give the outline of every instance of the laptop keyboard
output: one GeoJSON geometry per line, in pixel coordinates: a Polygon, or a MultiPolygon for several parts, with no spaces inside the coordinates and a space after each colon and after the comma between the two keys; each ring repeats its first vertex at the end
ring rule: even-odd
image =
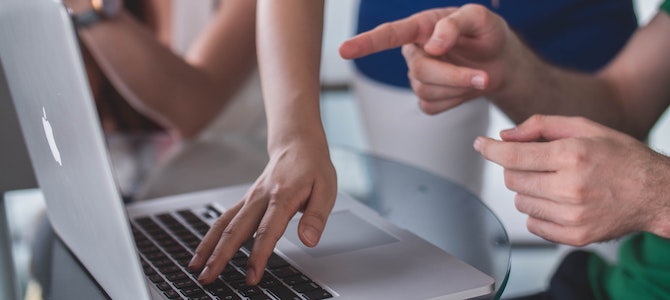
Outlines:
{"type": "MultiPolygon", "coordinates": [[[[201,239],[209,229],[209,225],[202,220],[197,214],[189,210],[182,210],[174,213],[167,213],[154,216],[137,218],[131,225],[145,275],[169,299],[217,299],[228,300],[239,299],[258,300],[273,299],[308,300],[333,298],[331,294],[275,253],[269,259],[263,277],[258,286],[248,286],[245,282],[245,273],[248,256],[251,249],[251,242],[244,245],[234,256],[214,283],[203,286],[197,280],[198,273],[189,271],[187,267],[201,239]]],[[[216,209],[208,205],[208,211],[220,214],[216,209]]]]}

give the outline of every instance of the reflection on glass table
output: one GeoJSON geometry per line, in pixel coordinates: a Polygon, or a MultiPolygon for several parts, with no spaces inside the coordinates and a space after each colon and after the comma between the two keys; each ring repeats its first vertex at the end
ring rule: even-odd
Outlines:
{"type": "MultiPolygon", "coordinates": [[[[393,223],[416,234],[489,275],[495,279],[495,293],[485,298],[500,298],[510,271],[510,245],[505,230],[495,215],[476,197],[460,186],[437,176],[412,167],[353,150],[335,147],[331,149],[331,156],[338,174],[338,189],[368,206],[393,223]]],[[[165,137],[135,137],[113,138],[108,141],[113,162],[122,191],[127,198],[141,199],[218,187],[253,181],[260,174],[267,160],[264,145],[251,139],[231,137],[214,141],[193,141],[176,145],[165,137]]],[[[57,239],[53,245],[49,265],[49,295],[53,300],[82,293],[96,299],[102,293],[57,239]]]]}

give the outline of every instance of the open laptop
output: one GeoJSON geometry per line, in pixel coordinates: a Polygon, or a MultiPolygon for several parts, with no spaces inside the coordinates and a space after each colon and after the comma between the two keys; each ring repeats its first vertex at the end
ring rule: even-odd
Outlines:
{"type": "Polygon", "coordinates": [[[124,206],[115,181],[102,132],[84,70],[76,38],[68,14],[59,2],[51,0],[0,0],[0,59],[39,184],[45,196],[50,220],[56,232],[112,299],[458,299],[478,297],[492,292],[495,280],[422,239],[389,223],[368,208],[345,195],[339,195],[320,245],[312,249],[303,246],[296,235],[297,217],[292,221],[270,260],[264,280],[259,286],[248,287],[243,282],[248,245],[241,249],[214,285],[202,287],[184,267],[200,239],[220,213],[238,201],[247,189],[248,185],[178,195],[124,206]]]}

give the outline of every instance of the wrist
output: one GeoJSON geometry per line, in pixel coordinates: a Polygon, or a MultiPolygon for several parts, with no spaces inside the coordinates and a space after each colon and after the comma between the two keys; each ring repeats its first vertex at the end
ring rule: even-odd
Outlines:
{"type": "Polygon", "coordinates": [[[650,167],[655,170],[651,171],[651,176],[655,177],[656,179],[654,184],[656,188],[655,199],[651,199],[651,202],[657,204],[651,206],[650,215],[652,216],[651,220],[645,230],[663,238],[670,239],[670,195],[665,191],[665,187],[670,186],[670,158],[659,153],[653,152],[653,155],[661,157],[661,163],[658,163],[650,167]]]}
{"type": "Polygon", "coordinates": [[[547,64],[522,41],[516,34],[509,30],[506,46],[502,56],[503,63],[501,67],[502,71],[500,77],[502,81],[499,87],[489,94],[488,98],[508,116],[513,122],[518,123],[522,122],[528,118],[534,110],[529,107],[537,107],[537,88],[542,88],[552,75],[547,74],[555,71],[551,68],[547,68],[547,64]]]}
{"type": "Polygon", "coordinates": [[[281,153],[286,151],[287,149],[297,147],[304,147],[328,153],[328,144],[323,130],[307,130],[309,131],[286,132],[278,136],[270,136],[268,140],[268,154],[271,156],[276,153],[281,153]]]}

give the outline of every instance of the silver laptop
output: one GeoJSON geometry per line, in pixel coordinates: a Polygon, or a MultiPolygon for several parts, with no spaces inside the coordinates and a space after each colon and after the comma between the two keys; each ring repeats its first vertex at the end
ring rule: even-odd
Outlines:
{"type": "Polygon", "coordinates": [[[435,299],[456,299],[471,298],[492,293],[494,279],[462,262],[422,239],[389,223],[368,208],[345,195],[339,195],[319,246],[313,249],[302,246],[296,234],[297,217],[291,222],[284,237],[279,241],[260,286],[248,287],[243,282],[248,245],[241,249],[214,285],[202,287],[185,267],[195,247],[216,217],[239,200],[247,189],[247,185],[178,195],[124,206],[116,184],[69,15],[59,2],[51,0],[0,0],[0,59],[39,184],[46,198],[48,214],[55,231],[112,299],[435,299]]]}

